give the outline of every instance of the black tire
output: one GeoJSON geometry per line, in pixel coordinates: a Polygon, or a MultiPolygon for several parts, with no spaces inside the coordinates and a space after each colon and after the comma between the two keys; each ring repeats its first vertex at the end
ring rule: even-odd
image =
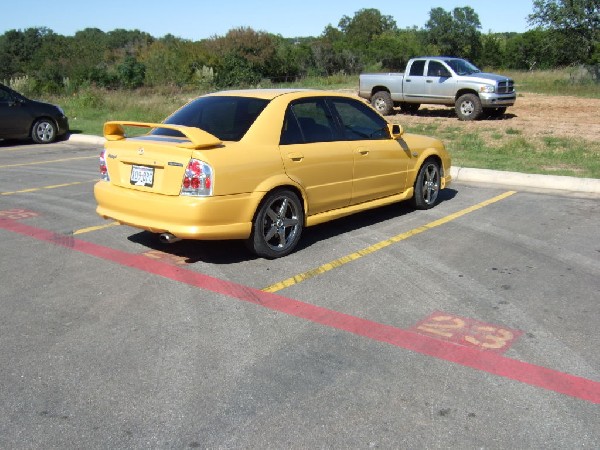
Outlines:
{"type": "Polygon", "coordinates": [[[254,218],[252,233],[247,242],[249,249],[259,256],[271,259],[282,257],[293,251],[299,240],[302,232],[304,221],[304,213],[301,201],[295,193],[286,189],[281,189],[269,193],[262,202],[254,218]]]}
{"type": "Polygon", "coordinates": [[[392,114],[394,105],[391,96],[389,92],[385,91],[379,91],[372,96],[371,101],[372,106],[382,115],[388,115],[392,114]]]}
{"type": "Polygon", "coordinates": [[[35,143],[42,144],[46,144],[51,143],[55,141],[57,137],[57,125],[50,119],[44,118],[42,119],[38,119],[34,124],[31,131],[31,137],[35,143]]]}
{"type": "Polygon", "coordinates": [[[436,204],[440,188],[440,167],[437,161],[432,159],[427,159],[419,170],[414,187],[414,195],[412,200],[413,206],[417,209],[424,210],[432,208],[436,204]]]}
{"type": "Polygon", "coordinates": [[[459,120],[467,121],[476,120],[480,118],[482,114],[483,110],[481,102],[478,96],[474,94],[464,94],[456,100],[455,109],[459,120]]]}
{"type": "Polygon", "coordinates": [[[416,114],[420,107],[420,104],[414,103],[402,103],[401,106],[401,111],[404,113],[412,115],[416,114]]]}

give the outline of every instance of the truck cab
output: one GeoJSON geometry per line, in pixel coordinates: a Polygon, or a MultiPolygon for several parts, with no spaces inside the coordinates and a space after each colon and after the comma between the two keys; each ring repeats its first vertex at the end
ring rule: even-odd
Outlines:
{"type": "Polygon", "coordinates": [[[474,120],[480,118],[483,114],[501,116],[508,106],[514,105],[516,98],[513,80],[504,76],[488,73],[484,73],[472,64],[464,59],[448,57],[418,57],[410,60],[404,74],[393,73],[383,74],[364,74],[360,76],[359,96],[370,100],[374,107],[384,114],[389,114],[394,106],[400,106],[404,111],[415,112],[421,104],[441,104],[455,107],[456,113],[460,120],[474,120]]]}

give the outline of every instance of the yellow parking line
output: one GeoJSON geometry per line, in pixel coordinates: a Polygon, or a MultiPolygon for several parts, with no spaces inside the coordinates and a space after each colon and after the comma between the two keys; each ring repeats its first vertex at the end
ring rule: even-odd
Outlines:
{"type": "Polygon", "coordinates": [[[76,160],[98,158],[98,156],[86,156],[84,157],[79,157],[59,159],[57,160],[41,161],[25,163],[14,164],[6,165],[0,165],[0,168],[9,168],[25,166],[46,164],[76,160]]]}
{"type": "Polygon", "coordinates": [[[111,227],[121,225],[117,222],[111,222],[109,223],[104,225],[89,227],[74,231],[72,234],[75,235],[91,232],[111,227]]]}
{"type": "Polygon", "coordinates": [[[77,182],[66,183],[55,185],[46,186],[35,188],[30,188],[17,191],[4,192],[0,192],[0,195],[13,195],[22,193],[26,193],[39,191],[47,189],[52,189],[76,185],[89,183],[97,181],[97,179],[92,180],[77,182]]]}
{"type": "Polygon", "coordinates": [[[76,185],[89,183],[94,182],[99,180],[95,179],[93,180],[67,183],[55,185],[39,187],[37,188],[30,188],[17,191],[5,192],[0,192],[0,195],[12,195],[24,193],[34,192],[47,189],[52,189],[76,185]]]}
{"type": "Polygon", "coordinates": [[[425,225],[397,235],[391,238],[378,243],[315,268],[264,288],[261,290],[267,292],[276,292],[327,272],[348,263],[368,255],[384,248],[398,242],[449,222],[477,210],[506,198],[516,193],[516,191],[507,191],[507,192],[475,205],[429,223],[425,225]]]}

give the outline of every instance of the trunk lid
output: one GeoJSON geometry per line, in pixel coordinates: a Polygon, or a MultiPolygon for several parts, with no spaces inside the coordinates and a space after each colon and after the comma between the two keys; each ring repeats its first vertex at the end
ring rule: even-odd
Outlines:
{"type": "Polygon", "coordinates": [[[104,127],[104,134],[106,139],[105,150],[105,159],[111,183],[124,188],[166,195],[176,196],[180,194],[185,170],[195,150],[213,148],[219,146],[221,142],[218,138],[200,129],[176,125],[132,122],[107,122],[104,127]],[[178,131],[184,135],[180,137],[157,135],[145,135],[138,137],[126,138],[124,128],[128,126],[148,128],[166,128],[178,131]]]}

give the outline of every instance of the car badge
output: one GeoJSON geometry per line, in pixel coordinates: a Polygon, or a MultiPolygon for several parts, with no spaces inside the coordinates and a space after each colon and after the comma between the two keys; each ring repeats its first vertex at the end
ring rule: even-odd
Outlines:
{"type": "Polygon", "coordinates": [[[142,147],[137,150],[138,155],[142,155],[144,154],[144,150],[142,147]]]}

